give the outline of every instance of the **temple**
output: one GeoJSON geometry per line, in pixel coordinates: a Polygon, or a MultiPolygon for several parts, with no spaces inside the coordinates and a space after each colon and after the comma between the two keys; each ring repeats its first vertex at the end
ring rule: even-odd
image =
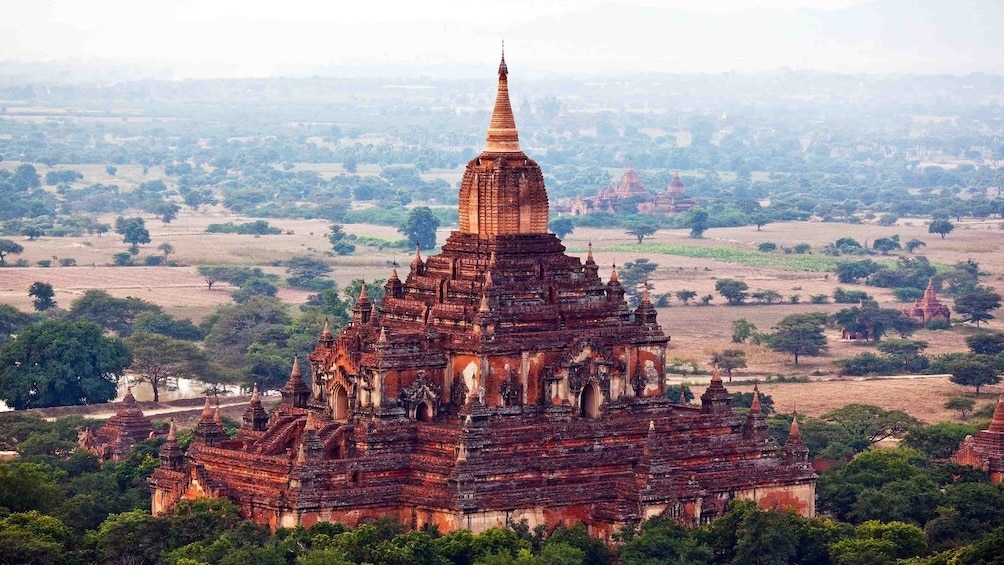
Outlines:
{"type": "Polygon", "coordinates": [[[933,280],[930,280],[921,299],[917,300],[911,307],[902,309],[902,314],[912,318],[925,325],[934,320],[940,320],[949,321],[950,317],[950,312],[949,308],[938,300],[933,285],[933,280]]]}
{"type": "Polygon", "coordinates": [[[95,432],[92,428],[84,428],[80,433],[78,439],[78,445],[81,449],[93,453],[104,460],[120,461],[127,458],[132,447],[135,443],[148,439],[154,435],[155,431],[150,419],[144,415],[133,394],[131,387],[128,387],[122,401],[118,403],[116,414],[109,418],[106,424],[95,432]]]}
{"type": "Polygon", "coordinates": [[[991,482],[999,484],[1004,482],[1004,396],[998,398],[997,404],[988,429],[980,431],[976,436],[966,436],[960,448],[951,458],[953,462],[981,469],[989,473],[991,482]]]}
{"type": "Polygon", "coordinates": [[[610,184],[600,190],[596,196],[591,198],[578,197],[558,210],[577,216],[585,215],[594,212],[656,214],[673,215],[683,213],[696,206],[695,201],[686,194],[684,184],[676,171],[665,192],[654,194],[647,190],[630,162],[618,184],[610,184]]]}
{"type": "Polygon", "coordinates": [[[658,325],[656,311],[646,294],[635,309],[628,308],[615,268],[605,283],[590,250],[584,261],[568,255],[558,238],[547,231],[548,200],[540,167],[522,151],[508,96],[508,73],[504,56],[498,70],[498,92],[484,151],[468,163],[460,189],[458,226],[435,256],[416,254],[403,281],[393,268],[381,303],[373,304],[363,289],[354,307],[351,322],[335,335],[326,323],[308,363],[312,382],[305,381],[297,358],[279,404],[269,415],[255,391],[236,438],[229,439],[208,403],[184,458],[174,438],[164,443],[159,467],[151,478],[154,514],[166,512],[182,498],[227,497],[239,505],[245,516],[275,528],[335,521],[351,525],[389,514],[413,528],[436,525],[442,533],[462,528],[478,531],[523,520],[531,525],[584,522],[594,536],[608,536],[624,526],[661,514],[692,526],[721,515],[731,498],[755,499],[764,507],[787,507],[809,517],[814,513],[815,476],[795,425],[783,449],[770,440],[758,400],[747,416],[735,413],[717,370],[698,407],[679,403],[666,397],[665,358],[670,339],[658,325]]]}

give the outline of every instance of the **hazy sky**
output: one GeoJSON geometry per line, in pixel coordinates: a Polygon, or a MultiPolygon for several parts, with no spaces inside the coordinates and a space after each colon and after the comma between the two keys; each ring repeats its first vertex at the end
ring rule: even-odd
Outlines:
{"type": "Polygon", "coordinates": [[[240,0],[20,0],[7,8],[0,24],[0,60],[110,60],[176,66],[178,76],[256,76],[303,73],[327,67],[479,68],[494,64],[502,39],[506,40],[507,59],[518,68],[548,72],[586,73],[615,71],[706,72],[769,70],[783,66],[849,72],[1002,72],[1004,53],[996,24],[1004,24],[1004,3],[999,0],[969,0],[955,4],[947,0],[693,0],[686,2],[671,0],[480,0],[371,1],[240,0]]]}

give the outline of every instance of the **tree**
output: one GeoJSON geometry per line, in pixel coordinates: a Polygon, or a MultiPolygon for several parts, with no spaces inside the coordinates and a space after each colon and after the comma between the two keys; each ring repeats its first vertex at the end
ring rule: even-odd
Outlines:
{"type": "Polygon", "coordinates": [[[159,390],[175,388],[178,378],[197,378],[207,365],[208,360],[204,352],[192,343],[153,333],[138,332],[123,340],[132,352],[133,360],[129,368],[139,382],[149,382],[153,390],[153,401],[159,402],[159,390]]]}
{"type": "Polygon", "coordinates": [[[40,227],[36,225],[28,226],[21,230],[21,234],[28,238],[29,241],[33,241],[45,235],[45,231],[40,227]]]}
{"type": "Polygon", "coordinates": [[[571,218],[565,217],[557,217],[550,220],[549,225],[551,230],[559,239],[563,239],[574,231],[575,225],[571,218]]]}
{"type": "Polygon", "coordinates": [[[113,331],[123,337],[130,335],[133,323],[139,315],[145,312],[151,312],[158,313],[162,312],[161,307],[138,298],[130,297],[122,299],[113,297],[103,290],[90,289],[84,292],[82,296],[72,302],[66,318],[71,321],[90,321],[98,324],[105,329],[113,331]]]}
{"type": "Polygon", "coordinates": [[[768,213],[762,210],[757,210],[750,215],[750,222],[756,225],[758,233],[763,226],[768,224],[773,221],[773,217],[768,213]]]}
{"type": "Polygon", "coordinates": [[[732,335],[732,343],[745,343],[746,340],[757,335],[757,330],[756,326],[744,318],[733,320],[732,326],[733,330],[732,335]]]}
{"type": "Polygon", "coordinates": [[[846,261],[839,264],[835,271],[840,282],[845,283],[855,283],[860,279],[865,278],[879,270],[880,265],[869,259],[858,261],[846,261]]]}
{"type": "Polygon", "coordinates": [[[158,248],[163,254],[165,259],[166,260],[170,254],[172,254],[175,250],[172,244],[165,242],[159,245],[158,248]]]}
{"type": "Polygon", "coordinates": [[[974,322],[978,328],[980,323],[994,318],[990,311],[1000,309],[1002,298],[1000,294],[987,287],[977,286],[973,291],[958,296],[955,300],[955,310],[965,322],[974,322]]]}
{"type": "Polygon", "coordinates": [[[940,235],[943,240],[946,235],[954,230],[955,225],[946,219],[934,219],[929,226],[929,233],[936,233],[940,235]]]}
{"type": "Polygon", "coordinates": [[[908,253],[914,253],[917,248],[926,246],[926,243],[923,241],[915,238],[906,242],[904,246],[908,253]]]}
{"type": "Polygon", "coordinates": [[[627,234],[637,238],[638,245],[642,243],[644,238],[648,237],[656,233],[658,226],[650,218],[640,219],[632,220],[626,223],[627,230],[626,231],[627,234]]]}
{"type": "Polygon", "coordinates": [[[995,359],[989,355],[975,354],[966,354],[949,362],[946,367],[950,375],[950,380],[954,383],[964,386],[974,386],[977,396],[982,386],[1001,383],[1001,377],[995,363],[995,359]]]}
{"type": "Polygon", "coordinates": [[[53,320],[41,322],[23,329],[17,337],[0,348],[0,392],[9,406],[18,409],[106,402],[114,398],[117,392],[116,381],[123,370],[132,360],[129,350],[119,339],[104,336],[101,326],[89,321],[70,322],[53,320]]]}
{"type": "Polygon", "coordinates": [[[119,216],[115,222],[115,231],[123,236],[123,242],[130,244],[130,252],[134,255],[138,253],[138,245],[143,244],[150,243],[150,235],[148,231],[145,227],[145,220],[141,217],[126,218],[119,216]]]}
{"type": "Polygon", "coordinates": [[[273,297],[277,294],[278,290],[276,286],[270,279],[262,277],[254,277],[247,280],[236,290],[232,294],[235,302],[239,303],[243,303],[256,296],[262,296],[273,297]]]}
{"type": "Polygon", "coordinates": [[[696,291],[691,290],[687,289],[683,289],[675,292],[674,294],[678,300],[682,301],[685,305],[689,304],[689,300],[695,298],[697,294],[696,291]]]}
{"type": "Polygon", "coordinates": [[[696,208],[689,211],[683,222],[684,227],[690,228],[690,237],[697,239],[702,238],[704,233],[710,226],[709,215],[706,210],[700,208],[696,208]]]}
{"type": "Polygon", "coordinates": [[[827,413],[822,416],[823,420],[837,424],[851,435],[865,438],[872,444],[891,437],[901,437],[920,426],[919,420],[901,411],[896,410],[888,411],[876,406],[860,404],[849,404],[841,408],[827,413]]]}
{"type": "Polygon", "coordinates": [[[24,313],[12,306],[5,304],[0,304],[0,347],[12,338],[12,336],[17,334],[21,328],[29,325],[35,321],[36,316],[24,313]]]}
{"type": "Polygon", "coordinates": [[[41,281],[36,281],[29,287],[28,292],[29,296],[33,297],[33,305],[35,310],[41,312],[56,307],[56,301],[53,300],[55,293],[52,285],[41,281]]]}
{"type": "Polygon", "coordinates": [[[742,305],[749,295],[748,292],[749,287],[745,282],[734,279],[719,279],[716,283],[715,288],[717,292],[727,299],[728,305],[742,305]]]}
{"type": "Polygon", "coordinates": [[[970,335],[965,338],[968,347],[973,353],[989,355],[997,355],[1004,351],[1004,332],[998,331],[990,331],[970,335]]]}
{"type": "Polygon", "coordinates": [[[799,357],[803,355],[816,355],[827,349],[826,339],[823,333],[826,318],[825,314],[815,313],[807,314],[792,314],[785,317],[774,327],[775,332],[766,336],[768,346],[774,350],[793,354],[795,365],[798,365],[799,357]]]}
{"type": "Polygon", "coordinates": [[[355,246],[347,241],[347,235],[344,231],[343,226],[338,224],[332,224],[328,236],[328,238],[332,246],[333,251],[338,255],[349,255],[355,252],[355,246]]]}
{"type": "Polygon", "coordinates": [[[878,238],[873,243],[873,249],[877,250],[883,255],[888,255],[889,252],[901,248],[901,246],[898,240],[898,236],[894,236],[893,238],[878,238]]]}
{"type": "Polygon", "coordinates": [[[712,364],[726,371],[730,384],[732,381],[732,370],[747,367],[746,356],[745,350],[737,349],[726,349],[719,352],[714,353],[711,360],[712,364]]]}
{"type": "Polygon", "coordinates": [[[648,281],[651,274],[657,269],[658,265],[645,258],[639,258],[633,261],[626,262],[619,272],[619,277],[626,292],[635,301],[639,295],[639,289],[643,286],[650,289],[648,281]]]}
{"type": "Polygon", "coordinates": [[[180,210],[180,206],[176,203],[172,202],[160,202],[154,207],[152,211],[155,216],[159,217],[165,226],[175,219],[176,219],[180,210]]]}
{"type": "Polygon", "coordinates": [[[24,249],[20,244],[8,239],[0,239],[0,266],[5,265],[5,256],[10,255],[14,255],[22,253],[24,249]]]}
{"type": "Polygon", "coordinates": [[[975,400],[973,399],[961,396],[953,396],[944,404],[944,408],[950,410],[958,410],[960,413],[960,419],[965,420],[967,417],[967,412],[971,412],[975,405],[975,400]]]}
{"type": "Polygon", "coordinates": [[[436,218],[431,209],[425,206],[421,206],[410,209],[406,223],[397,230],[406,236],[412,245],[416,245],[421,249],[433,249],[436,244],[436,231],[439,226],[439,220],[436,218]]]}

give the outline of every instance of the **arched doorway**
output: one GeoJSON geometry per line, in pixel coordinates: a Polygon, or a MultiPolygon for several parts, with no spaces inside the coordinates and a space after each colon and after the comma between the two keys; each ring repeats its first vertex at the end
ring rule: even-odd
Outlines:
{"type": "Polygon", "coordinates": [[[421,422],[431,422],[433,418],[433,412],[432,408],[428,402],[422,401],[424,402],[419,403],[416,409],[416,419],[421,422]]]}
{"type": "Polygon", "coordinates": [[[333,416],[335,420],[346,420],[348,416],[348,397],[345,388],[340,385],[335,385],[332,392],[332,402],[333,416]]]}
{"type": "Polygon", "coordinates": [[[590,383],[583,388],[580,397],[580,416],[590,419],[594,419],[598,418],[600,413],[599,408],[601,400],[601,395],[595,383],[590,383]]]}

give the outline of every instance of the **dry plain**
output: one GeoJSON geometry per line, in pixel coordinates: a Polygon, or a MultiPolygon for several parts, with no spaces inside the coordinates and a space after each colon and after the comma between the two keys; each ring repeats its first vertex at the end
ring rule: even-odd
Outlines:
{"type": "MultiPolygon", "coordinates": [[[[832,272],[795,269],[781,253],[762,266],[650,251],[649,244],[755,251],[757,244],[769,241],[785,247],[808,242],[817,256],[824,245],[841,237],[853,237],[863,243],[898,234],[903,242],[916,237],[927,243],[920,251],[933,263],[946,266],[971,258],[979,262],[985,284],[1004,289],[1004,235],[999,222],[962,222],[946,239],[927,232],[923,219],[906,219],[892,227],[813,222],[767,224],[760,232],[753,227],[710,229],[703,239],[690,239],[684,230],[661,230],[640,246],[620,229],[578,228],[563,241],[571,254],[583,256],[590,242],[604,278],[609,276],[611,266],[646,257],[658,266],[651,279],[656,294],[685,289],[716,296],[711,306],[684,305],[673,297],[669,307],[659,309],[659,321],[672,338],[670,360],[708,372],[713,352],[733,345],[730,340],[732,320],[743,317],[765,331],[789,313],[816,311],[832,313],[846,306],[833,304],[809,305],[810,295],[831,294],[837,286],[867,290],[885,307],[901,307],[887,289],[839,284],[832,272]],[[784,304],[725,306],[713,288],[720,277],[742,279],[754,290],[775,290],[785,298],[784,304]],[[791,295],[799,296],[798,304],[788,302],[791,295]]],[[[178,267],[113,267],[112,255],[127,248],[116,235],[20,240],[26,251],[13,259],[26,259],[31,266],[43,259],[73,258],[77,267],[7,267],[0,270],[0,301],[27,311],[32,307],[26,288],[35,280],[54,284],[58,304],[64,308],[87,289],[98,288],[120,297],[133,296],[162,305],[168,313],[197,321],[221,304],[230,303],[230,288],[219,283],[210,290],[194,268],[200,264],[231,263],[256,266],[283,276],[282,260],[303,254],[327,261],[333,268],[333,278],[342,286],[359,277],[368,280],[387,278],[392,262],[408,264],[411,253],[360,246],[356,255],[341,257],[329,255],[326,221],[274,219],[268,221],[283,231],[282,235],[256,236],[205,233],[209,223],[250,220],[212,208],[195,215],[187,211],[167,226],[152,218],[146,220],[153,242],[143,247],[138,257],[159,253],[157,245],[167,242],[175,248],[170,258],[178,267]]],[[[841,341],[835,330],[828,332],[829,350],[823,356],[802,358],[796,367],[788,356],[753,345],[739,345],[747,352],[749,367],[737,372],[737,378],[765,380],[768,376],[806,375],[826,382],[808,384],[766,385],[782,410],[794,406],[811,415],[848,402],[867,401],[878,405],[893,397],[889,407],[902,406],[922,419],[949,419],[953,415],[940,407],[950,395],[966,392],[944,379],[850,381],[838,378],[832,361],[870,349],[857,343],[841,341]]],[[[929,354],[965,350],[965,330],[946,332],[921,331],[913,337],[929,342],[929,354]]],[[[401,237],[393,227],[352,224],[345,226],[346,232],[392,240],[401,237]]],[[[310,293],[282,287],[278,297],[292,306],[304,302],[310,293]]],[[[449,235],[448,226],[439,230],[440,243],[449,235]]],[[[995,394],[1001,388],[988,387],[987,394],[995,394]]],[[[989,327],[1004,329],[997,319],[989,327]]],[[[876,261],[896,258],[875,256],[876,261]]]]}

